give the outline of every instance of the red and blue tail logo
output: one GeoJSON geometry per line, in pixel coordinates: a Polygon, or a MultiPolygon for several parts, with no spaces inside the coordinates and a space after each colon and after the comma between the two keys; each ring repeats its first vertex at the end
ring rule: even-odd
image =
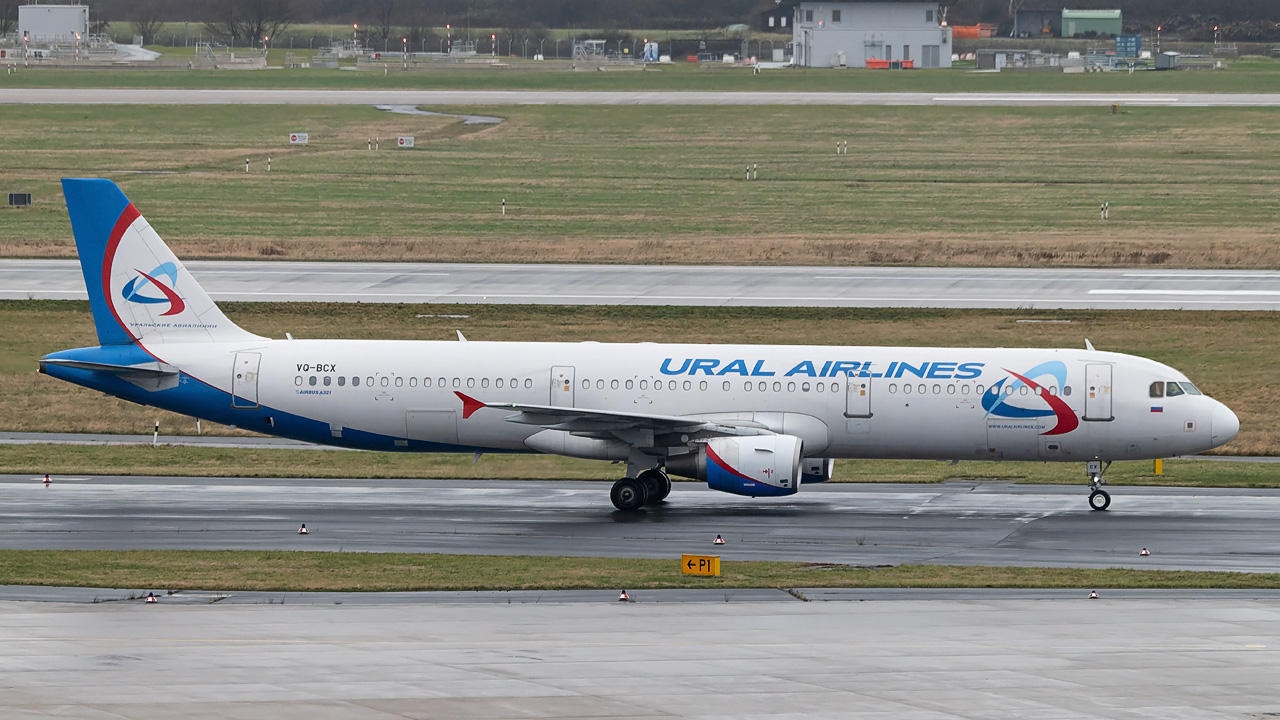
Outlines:
{"type": "Polygon", "coordinates": [[[1056,426],[1040,434],[1045,435],[1058,435],[1068,433],[1078,427],[1079,419],[1063,399],[1034,380],[1048,375],[1056,381],[1056,390],[1066,387],[1067,369],[1065,363],[1058,361],[1049,361],[1036,366],[1022,374],[1006,369],[1014,380],[1005,387],[1010,378],[1002,379],[991,386],[982,396],[982,407],[991,415],[1008,418],[1024,419],[1056,416],[1056,426]],[[1033,394],[1026,401],[1016,394],[1021,387],[1029,388],[1033,394]],[[1015,396],[1022,402],[1029,402],[1041,407],[1015,404],[1015,396]]]}
{"type": "Polygon", "coordinates": [[[160,315],[167,316],[179,314],[185,310],[186,304],[175,290],[178,276],[178,268],[174,262],[165,262],[148,272],[137,270],[138,276],[128,281],[122,290],[122,297],[128,301],[141,304],[150,304],[169,303],[170,307],[160,315]],[[143,293],[149,284],[162,293],[162,298],[143,293]],[[167,277],[169,281],[168,286],[158,280],[157,276],[167,277]]]}

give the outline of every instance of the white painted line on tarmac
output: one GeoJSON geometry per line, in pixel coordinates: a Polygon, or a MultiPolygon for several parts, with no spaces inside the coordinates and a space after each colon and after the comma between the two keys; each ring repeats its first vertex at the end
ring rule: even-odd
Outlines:
{"type": "Polygon", "coordinates": [[[1195,273],[1189,272],[1177,273],[1173,272],[1125,273],[1121,277],[1144,278],[1175,278],[1179,279],[1194,278],[1209,278],[1223,280],[1232,280],[1242,278],[1264,278],[1280,280],[1280,272],[1262,272],[1252,273],[1233,271],[1221,271],[1216,273],[1195,273]]]}
{"type": "Polygon", "coordinates": [[[1088,294],[1095,295],[1143,295],[1150,296],[1154,295],[1197,296],[1280,296],[1280,291],[1260,290],[1197,290],[1175,289],[1162,290],[1158,289],[1091,289],[1088,294]]]}

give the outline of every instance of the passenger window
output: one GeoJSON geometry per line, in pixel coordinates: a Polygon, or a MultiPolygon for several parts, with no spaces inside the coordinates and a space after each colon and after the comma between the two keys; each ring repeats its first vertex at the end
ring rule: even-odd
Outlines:
{"type": "Polygon", "coordinates": [[[532,379],[526,378],[525,381],[525,388],[527,389],[531,389],[533,385],[532,379]]]}
{"type": "Polygon", "coordinates": [[[460,388],[461,386],[461,379],[456,377],[452,379],[452,384],[454,388],[460,388]]]}
{"type": "Polygon", "coordinates": [[[403,378],[401,377],[396,377],[395,380],[395,386],[398,387],[402,387],[403,385],[403,378]]]}
{"type": "Polygon", "coordinates": [[[903,390],[904,394],[910,394],[912,391],[912,386],[908,384],[904,384],[903,386],[903,390]]]}
{"type": "Polygon", "coordinates": [[[389,384],[389,378],[385,376],[384,375],[381,379],[381,383],[380,383],[382,387],[387,387],[389,384]]]}
{"type": "Polygon", "coordinates": [[[888,388],[890,393],[892,394],[896,394],[897,392],[897,387],[896,383],[891,383],[888,388]]]}
{"type": "Polygon", "coordinates": [[[801,385],[802,392],[809,392],[811,388],[810,387],[810,383],[806,382],[801,385]]]}
{"type": "Polygon", "coordinates": [[[949,384],[947,389],[947,393],[950,395],[954,395],[956,390],[956,386],[953,384],[949,384]]]}
{"type": "Polygon", "coordinates": [[[918,384],[918,393],[922,395],[926,393],[926,385],[922,384],[918,384]]]}
{"type": "Polygon", "coordinates": [[[590,381],[585,379],[582,382],[582,389],[586,390],[591,388],[590,387],[590,381]]]}
{"type": "Polygon", "coordinates": [[[765,392],[768,386],[765,381],[760,381],[758,386],[759,392],[765,392]]]}
{"type": "Polygon", "coordinates": [[[366,385],[369,386],[373,386],[374,384],[374,379],[372,376],[368,376],[367,378],[366,376],[366,385]]]}
{"type": "Polygon", "coordinates": [[[821,382],[817,382],[815,388],[815,392],[824,392],[826,386],[821,382]]]}
{"type": "Polygon", "coordinates": [[[934,394],[936,395],[940,395],[941,393],[941,386],[938,384],[934,384],[932,389],[934,394]]]}
{"type": "Polygon", "coordinates": [[[644,390],[648,389],[648,381],[644,379],[642,379],[639,384],[639,389],[644,390]]]}
{"type": "Polygon", "coordinates": [[[1166,385],[1166,397],[1172,397],[1186,394],[1178,382],[1168,382],[1166,385]]]}
{"type": "Polygon", "coordinates": [[[422,382],[424,388],[430,388],[432,385],[432,379],[428,377],[424,377],[422,382]]]}
{"type": "Polygon", "coordinates": [[[332,384],[332,380],[331,376],[325,376],[323,379],[323,385],[327,387],[331,385],[332,384]]]}
{"type": "Polygon", "coordinates": [[[1071,386],[1064,386],[1063,391],[1063,395],[1066,396],[1070,396],[1072,391],[1071,390],[1071,386]]]}
{"type": "Polygon", "coordinates": [[[773,390],[776,392],[780,392],[782,388],[781,383],[782,382],[775,381],[773,384],[773,390]]]}
{"type": "Polygon", "coordinates": [[[722,386],[724,391],[728,392],[731,388],[731,383],[728,381],[724,381],[722,386]]]}
{"type": "Polygon", "coordinates": [[[308,379],[308,383],[310,386],[314,386],[317,384],[317,380],[316,376],[310,376],[308,379]]]}
{"type": "Polygon", "coordinates": [[[966,384],[961,386],[961,394],[966,395],[968,395],[970,391],[970,387],[966,384]]]}
{"type": "MultiPolygon", "coordinates": [[[[409,380],[409,386],[412,387],[416,387],[417,385],[417,378],[415,377],[410,377],[409,380]]],[[[341,384],[341,380],[340,378],[340,383],[338,384],[341,384]]]]}
{"type": "Polygon", "coordinates": [[[744,383],[744,390],[748,392],[750,392],[751,391],[753,386],[751,382],[749,381],[748,381],[744,383]]]}
{"type": "Polygon", "coordinates": [[[597,380],[596,386],[598,390],[603,390],[605,386],[605,383],[603,379],[598,379],[600,380],[597,380]]]}
{"type": "Polygon", "coordinates": [[[1019,394],[1023,395],[1024,396],[1028,394],[1029,390],[1029,388],[1025,385],[1023,385],[1023,386],[1019,388],[1019,394]]]}
{"type": "Polygon", "coordinates": [[[488,388],[489,384],[489,379],[484,377],[481,381],[481,387],[484,388],[488,388]]]}
{"type": "Polygon", "coordinates": [[[473,378],[468,378],[466,384],[468,389],[474,388],[475,384],[475,379],[473,378]]]}
{"type": "Polygon", "coordinates": [[[795,390],[796,386],[794,382],[788,382],[787,387],[787,391],[790,392],[795,392],[795,390]]]}
{"type": "Polygon", "coordinates": [[[1150,385],[1149,394],[1151,398],[1161,398],[1164,394],[1164,382],[1155,382],[1150,385]]]}
{"type": "Polygon", "coordinates": [[[619,385],[619,381],[615,379],[610,382],[610,388],[614,390],[618,389],[619,385]]]}
{"type": "Polygon", "coordinates": [[[295,385],[300,387],[303,383],[303,377],[301,376],[296,376],[295,381],[295,385]]]}
{"type": "Polygon", "coordinates": [[[438,378],[438,383],[441,388],[443,388],[447,387],[447,379],[443,377],[439,377],[441,378],[438,378]]]}
{"type": "Polygon", "coordinates": [[[360,384],[360,378],[357,376],[353,376],[351,382],[353,387],[358,387],[360,384]]]}
{"type": "Polygon", "coordinates": [[[705,392],[708,388],[708,384],[705,380],[700,382],[700,390],[705,392]]]}
{"type": "Polygon", "coordinates": [[[978,384],[975,389],[976,394],[981,395],[984,393],[984,388],[985,386],[981,384],[978,384]]]}

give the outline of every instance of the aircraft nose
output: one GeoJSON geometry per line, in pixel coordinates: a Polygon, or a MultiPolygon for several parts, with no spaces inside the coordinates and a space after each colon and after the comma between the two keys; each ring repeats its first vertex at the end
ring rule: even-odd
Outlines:
{"type": "Polygon", "coordinates": [[[1211,432],[1214,448],[1223,445],[1235,438],[1239,430],[1239,421],[1237,416],[1225,405],[1219,402],[1213,410],[1211,418],[1211,432]]]}

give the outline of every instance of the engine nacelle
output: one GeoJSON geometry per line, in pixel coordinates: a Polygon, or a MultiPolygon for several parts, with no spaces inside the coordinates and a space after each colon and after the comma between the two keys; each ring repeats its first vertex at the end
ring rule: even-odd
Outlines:
{"type": "Polygon", "coordinates": [[[762,435],[756,436],[713,438],[695,452],[669,458],[665,466],[669,473],[706,481],[711,489],[744,496],[782,496],[796,493],[800,485],[802,441],[798,437],[787,435],[762,435]]]}
{"type": "Polygon", "coordinates": [[[801,464],[801,484],[828,482],[832,478],[834,466],[834,459],[828,458],[805,458],[801,464]]]}

